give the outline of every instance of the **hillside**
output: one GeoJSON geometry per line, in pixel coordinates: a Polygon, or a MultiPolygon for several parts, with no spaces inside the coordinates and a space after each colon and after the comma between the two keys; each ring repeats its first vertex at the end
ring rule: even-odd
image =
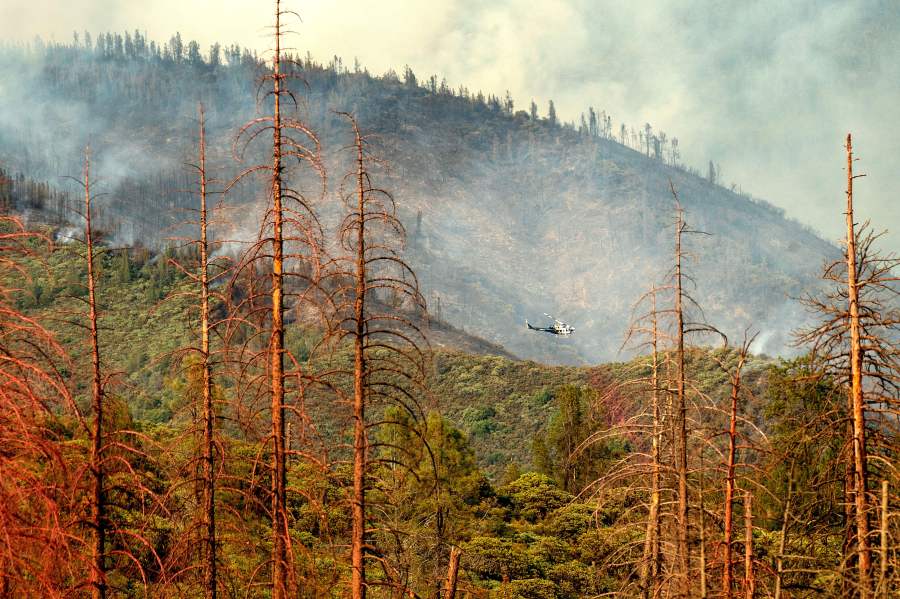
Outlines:
{"type": "Polygon", "coordinates": [[[680,161],[681,142],[648,124],[635,130],[590,107],[579,125],[559,121],[554,108],[517,110],[513,100],[405,72],[374,76],[362,67],[283,53],[285,9],[275,1],[273,70],[252,50],[214,45],[206,52],[177,35],[161,45],[141,33],[74,35],[72,42],[0,47],[0,538],[0,597],[146,597],[546,599],[713,596],[867,597],[898,595],[900,580],[889,540],[900,538],[900,477],[897,468],[900,364],[897,273],[900,257],[878,251],[880,239],[854,211],[854,151],[848,133],[845,258],[821,275],[820,263],[842,252],[764,201],[724,186],[714,159],[706,176],[680,161]],[[575,335],[556,336],[524,327],[546,311],[574,326],[575,335]],[[802,327],[796,357],[787,359],[789,336],[802,327]],[[807,316],[792,297],[806,295],[807,316]]]}
{"type": "MultiPolygon", "coordinates": [[[[557,392],[567,385],[616,392],[594,408],[606,414],[601,420],[611,427],[625,414],[640,409],[644,397],[634,386],[620,386],[650,373],[647,358],[589,367],[553,366],[516,358],[500,348],[439,321],[431,321],[427,327],[432,356],[426,409],[438,412],[465,434],[480,469],[496,481],[512,463],[524,471],[532,467],[532,439],[545,436],[552,419],[558,410],[557,392]]],[[[184,392],[183,354],[177,351],[192,339],[195,313],[190,299],[181,294],[192,286],[185,276],[162,257],[145,252],[131,253],[127,261],[121,251],[103,251],[99,265],[100,277],[101,350],[107,368],[116,374],[117,393],[126,400],[131,414],[142,427],[178,423],[184,392]]],[[[31,261],[18,306],[53,330],[78,369],[86,356],[84,330],[74,322],[73,315],[82,312],[86,290],[78,283],[85,273],[74,244],[61,246],[51,253],[31,261]]],[[[323,436],[333,442],[340,437],[346,423],[343,408],[326,395],[320,402],[315,395],[307,401],[312,417],[323,436]]],[[[689,354],[689,367],[701,391],[718,397],[728,388],[725,374],[699,349],[689,354]]],[[[291,330],[287,343],[298,356],[304,353],[299,347],[317,337],[315,327],[291,330]]],[[[756,357],[750,371],[759,372],[771,362],[756,357]]],[[[335,360],[351,362],[350,351],[338,351],[335,360]]],[[[87,387],[77,389],[87,402],[87,387]]]]}
{"type": "MultiPolygon", "coordinates": [[[[410,235],[407,253],[436,317],[520,356],[549,363],[582,364],[615,358],[634,300],[653,283],[663,283],[671,262],[674,208],[668,181],[675,185],[691,225],[710,234],[688,238],[695,297],[709,322],[734,335],[751,325],[762,332],[756,351],[781,353],[803,313],[790,299],[812,287],[821,261],[838,250],[770,206],[714,184],[681,167],[624,146],[609,132],[585,133],[481,95],[438,86],[435,79],[421,86],[412,75],[374,77],[363,70],[348,71],[337,61],[326,67],[307,58],[303,64],[302,110],[319,135],[333,188],[344,169],[339,151],[346,140],[346,128],[331,110],[353,110],[392,166],[381,181],[394,193],[410,235]],[[575,325],[576,335],[564,340],[526,332],[524,320],[538,321],[547,311],[575,325]]],[[[190,179],[182,163],[190,160],[195,102],[207,103],[219,180],[227,181],[237,168],[230,156],[230,141],[240,123],[254,115],[253,80],[262,68],[255,56],[232,46],[217,60],[186,56],[182,61],[145,51],[46,46],[33,49],[7,48],[0,51],[0,74],[13,83],[0,89],[0,163],[6,171],[53,182],[80,170],[80,148],[90,141],[97,156],[95,171],[111,193],[101,214],[120,243],[162,246],[184,216],[190,179]]],[[[249,238],[256,223],[244,221],[242,204],[258,201],[251,191],[238,189],[227,197],[229,220],[218,229],[224,238],[249,238]]],[[[63,199],[36,207],[65,221],[73,210],[63,199]]],[[[322,200],[321,212],[327,219],[335,199],[330,194],[322,200]]]]}

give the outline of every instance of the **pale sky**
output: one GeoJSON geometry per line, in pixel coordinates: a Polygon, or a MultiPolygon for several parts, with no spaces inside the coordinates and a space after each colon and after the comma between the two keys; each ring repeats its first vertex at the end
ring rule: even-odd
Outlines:
{"type": "MultiPolygon", "coordinates": [[[[709,158],[720,163],[725,181],[772,202],[833,241],[842,235],[843,171],[842,144],[846,131],[853,131],[861,171],[869,175],[856,185],[859,214],[892,231],[885,249],[900,249],[900,136],[896,131],[900,116],[900,3],[893,0],[765,0],[750,3],[676,0],[495,0],[490,2],[471,0],[285,0],[284,6],[303,15],[293,46],[326,62],[335,54],[351,66],[355,57],[374,74],[410,65],[421,80],[434,73],[448,82],[502,95],[508,89],[521,109],[534,97],[543,113],[552,97],[562,118],[575,121],[589,104],[612,115],[615,129],[622,120],[636,128],[646,122],[680,139],[684,161],[705,171],[709,158]]],[[[35,36],[69,41],[73,30],[106,31],[141,30],[160,42],[176,31],[206,48],[214,41],[265,49],[272,7],[268,0],[0,0],[0,39],[27,41],[35,36]]]]}

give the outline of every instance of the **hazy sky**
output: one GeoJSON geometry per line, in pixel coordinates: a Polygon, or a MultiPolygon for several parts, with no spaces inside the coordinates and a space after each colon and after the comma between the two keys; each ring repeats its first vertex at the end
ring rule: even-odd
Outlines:
{"type": "MultiPolygon", "coordinates": [[[[636,127],[648,122],[680,140],[684,161],[704,170],[710,158],[721,164],[724,179],[787,210],[788,214],[811,225],[831,240],[841,236],[844,176],[841,144],[847,131],[853,131],[859,160],[858,170],[869,175],[857,185],[857,208],[880,228],[890,228],[889,249],[900,249],[900,135],[900,3],[895,0],[768,0],[748,2],[665,0],[500,0],[486,1],[466,0],[285,0],[285,7],[297,10],[304,18],[292,45],[323,60],[337,54],[351,65],[354,57],[376,74],[409,64],[421,79],[433,73],[453,84],[501,94],[508,89],[521,109],[534,97],[543,113],[552,97],[562,118],[575,121],[588,104],[610,113],[616,129],[620,120],[636,127]]],[[[161,41],[177,31],[206,47],[215,40],[266,49],[270,2],[261,0],[0,0],[0,38],[25,41],[36,35],[68,41],[73,31],[140,30],[161,41]]]]}

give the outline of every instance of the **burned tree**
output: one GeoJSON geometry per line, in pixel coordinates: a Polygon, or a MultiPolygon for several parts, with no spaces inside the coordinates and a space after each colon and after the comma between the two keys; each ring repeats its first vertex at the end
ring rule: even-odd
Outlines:
{"type": "Polygon", "coordinates": [[[228,323],[228,316],[222,308],[228,302],[219,283],[230,274],[230,260],[223,256],[212,257],[222,244],[212,239],[211,229],[215,207],[211,203],[213,179],[208,168],[207,153],[208,146],[204,106],[200,103],[198,110],[197,162],[189,165],[197,174],[197,183],[192,191],[198,199],[197,207],[189,210],[197,216],[188,226],[196,227],[196,235],[182,240],[173,258],[168,260],[192,285],[190,289],[173,291],[166,300],[189,298],[196,335],[194,342],[176,352],[174,362],[186,378],[184,407],[189,419],[183,435],[187,438],[188,456],[177,461],[178,471],[173,477],[172,503],[188,514],[187,535],[170,557],[172,574],[176,578],[183,572],[199,570],[204,595],[209,599],[214,599],[219,593],[220,526],[218,520],[218,494],[224,466],[224,448],[220,433],[220,421],[223,405],[221,389],[215,378],[224,358],[221,342],[215,343],[228,323]],[[187,484],[194,488],[195,502],[181,505],[179,488],[187,484]],[[199,564],[194,562],[199,554],[199,564]]]}
{"type": "Polygon", "coordinates": [[[736,451],[738,438],[737,434],[738,406],[741,389],[741,375],[748,351],[748,343],[742,347],[738,364],[730,375],[731,381],[729,425],[728,432],[728,449],[726,463],[726,472],[724,508],[723,539],[722,543],[723,551],[723,593],[725,597],[732,597],[733,563],[732,552],[733,514],[735,483],[736,451]]]}
{"type": "Polygon", "coordinates": [[[253,330],[236,349],[236,361],[240,364],[241,398],[250,414],[261,415],[252,405],[265,396],[269,399],[268,418],[270,431],[263,440],[270,453],[268,467],[271,476],[269,514],[272,523],[271,586],[274,599],[281,599],[293,594],[298,582],[292,572],[293,555],[290,540],[287,501],[287,470],[286,423],[288,415],[298,409],[288,405],[287,380],[293,380],[299,395],[307,379],[299,360],[285,348],[285,318],[288,310],[300,315],[303,304],[313,306],[321,302],[314,298],[320,273],[323,232],[310,199],[300,189],[301,180],[291,177],[294,166],[307,166],[324,184],[324,170],[319,159],[319,140],[310,128],[299,118],[297,101],[286,82],[294,75],[283,70],[291,62],[282,54],[283,18],[294,13],[282,10],[280,0],[275,1],[274,48],[270,71],[262,77],[261,84],[266,102],[271,102],[271,114],[253,119],[241,128],[235,142],[235,155],[242,159],[250,144],[265,134],[271,134],[271,162],[246,168],[228,187],[232,187],[254,175],[263,175],[268,191],[268,201],[257,238],[244,252],[234,271],[232,282],[249,281],[233,309],[241,317],[234,319],[238,326],[253,330]],[[257,280],[256,273],[267,273],[267,281],[257,280]],[[255,342],[264,338],[266,343],[261,349],[255,342]]]}
{"type": "Polygon", "coordinates": [[[199,107],[199,163],[197,167],[199,183],[200,211],[199,215],[200,231],[199,247],[200,257],[199,272],[200,302],[200,352],[202,375],[202,413],[203,433],[202,452],[203,474],[203,507],[205,530],[204,542],[205,548],[204,590],[208,599],[215,599],[217,591],[216,513],[215,493],[216,487],[216,413],[213,395],[212,363],[210,339],[210,277],[207,192],[206,147],[204,113],[202,103],[199,107]]]}
{"type": "MultiPolygon", "coordinates": [[[[708,235],[704,232],[688,227],[674,184],[670,180],[670,190],[674,200],[676,214],[675,225],[674,262],[669,284],[672,295],[672,308],[668,312],[673,323],[672,329],[674,380],[669,383],[672,402],[671,442],[673,449],[673,466],[676,478],[675,517],[676,526],[675,539],[675,565],[679,596],[687,597],[692,595],[691,572],[690,504],[689,457],[691,453],[690,439],[694,431],[689,428],[691,420],[688,416],[690,401],[688,397],[688,379],[685,362],[687,337],[712,334],[722,336],[719,331],[703,321],[702,310],[686,287],[694,282],[685,269],[684,261],[687,256],[683,243],[685,235],[708,235]],[[691,313],[698,313],[698,318],[692,317],[691,313]]],[[[705,552],[703,532],[704,522],[702,516],[700,525],[701,561],[701,594],[706,594],[705,552]]],[[[704,508],[700,505],[701,516],[704,508]]]]}
{"type": "Polygon", "coordinates": [[[623,345],[638,349],[650,350],[650,376],[634,381],[649,393],[650,401],[649,414],[641,414],[641,420],[649,419],[649,424],[643,424],[643,432],[650,435],[649,455],[645,459],[650,462],[642,468],[649,470],[647,510],[643,550],[639,571],[641,596],[645,598],[657,596],[663,571],[663,555],[661,549],[663,475],[668,469],[662,460],[664,406],[661,400],[666,390],[663,385],[662,368],[666,355],[663,350],[664,332],[660,330],[660,314],[657,304],[657,296],[664,290],[654,286],[636,302],[634,315],[623,345]],[[649,300],[649,306],[644,313],[638,312],[649,300]]]}
{"type": "Polygon", "coordinates": [[[92,566],[90,578],[91,593],[94,599],[104,599],[107,594],[107,530],[109,525],[107,518],[107,498],[105,484],[106,466],[104,462],[104,382],[101,367],[96,286],[94,232],[92,226],[92,199],[90,172],[90,150],[86,149],[82,183],[84,190],[84,241],[86,254],[88,302],[88,328],[91,362],[91,411],[93,418],[90,434],[91,447],[89,457],[89,467],[92,483],[90,524],[92,535],[91,548],[92,566]]]}
{"type": "MultiPolygon", "coordinates": [[[[602,491],[615,485],[637,486],[647,496],[646,517],[641,523],[644,533],[638,537],[644,547],[639,558],[627,543],[611,555],[610,562],[637,564],[637,578],[640,594],[645,597],[655,596],[674,584],[674,595],[691,596],[690,549],[689,456],[695,452],[690,442],[696,427],[687,413],[696,402],[689,394],[685,358],[689,335],[717,333],[714,328],[687,315],[689,307],[701,312],[685,286],[693,280],[684,271],[683,235],[701,233],[687,226],[673,185],[672,190],[676,205],[674,263],[665,285],[654,287],[637,301],[624,346],[650,351],[649,371],[629,381],[649,398],[649,410],[636,410],[625,422],[590,434],[575,452],[581,452],[591,445],[619,436],[647,439],[644,447],[623,459],[584,491],[597,496],[602,491]],[[663,539],[666,519],[674,524],[666,529],[673,539],[663,539]],[[670,306],[659,308],[660,297],[663,293],[670,306]],[[672,500],[662,498],[667,491],[674,496],[672,500]]],[[[701,587],[705,587],[705,577],[701,575],[701,587]]],[[[625,579],[625,586],[632,584],[630,577],[625,579]]],[[[625,525],[636,526],[630,519],[625,525]]]]}
{"type": "Polygon", "coordinates": [[[84,466],[76,475],[75,483],[79,487],[89,513],[86,522],[91,565],[87,581],[92,597],[102,599],[116,589],[110,585],[109,575],[113,572],[122,573],[149,584],[151,576],[157,579],[164,577],[162,560],[147,537],[147,527],[155,516],[167,514],[153,485],[142,479],[151,461],[149,450],[152,441],[145,435],[131,427],[127,403],[109,392],[111,375],[104,364],[103,355],[99,269],[103,254],[93,222],[95,192],[90,167],[90,149],[86,149],[82,179],[73,179],[84,191],[83,208],[84,230],[81,242],[84,252],[79,257],[84,260],[86,298],[77,297],[86,304],[86,313],[78,312],[70,323],[86,331],[89,363],[85,370],[89,373],[88,393],[91,418],[85,425],[85,433],[89,444],[84,466]],[[135,518],[127,514],[131,509],[141,513],[141,517],[135,518]]]}
{"type": "MultiPolygon", "coordinates": [[[[366,574],[366,565],[378,552],[371,538],[373,513],[367,506],[367,493],[377,482],[376,470],[380,461],[371,435],[375,429],[392,419],[383,415],[386,408],[399,407],[414,423],[423,420],[423,411],[418,399],[427,373],[426,344],[423,332],[416,323],[424,320],[425,300],[419,291],[416,276],[401,256],[406,231],[397,216],[392,194],[372,183],[372,169],[381,163],[370,152],[368,139],[363,135],[353,114],[339,113],[349,121],[353,134],[354,167],[343,179],[341,193],[347,211],[339,230],[341,248],[345,253],[330,276],[336,277],[334,343],[349,339],[353,346],[352,390],[352,424],[353,428],[351,514],[351,596],[355,599],[364,599],[369,583],[366,574]]],[[[394,587],[398,581],[387,581],[394,587]]]]}
{"type": "Polygon", "coordinates": [[[44,249],[50,246],[49,240],[39,234],[28,232],[15,217],[1,217],[0,225],[0,333],[0,495],[0,597],[65,597],[70,595],[72,581],[78,580],[87,564],[80,554],[80,545],[76,540],[77,516],[70,500],[74,480],[72,457],[66,450],[58,426],[60,413],[80,417],[62,373],[70,363],[62,347],[44,326],[15,309],[16,281],[29,279],[27,261],[40,260],[44,249]]]}
{"type": "Polygon", "coordinates": [[[690,278],[685,274],[683,267],[684,254],[682,242],[684,234],[700,233],[690,229],[684,219],[684,215],[674,185],[670,182],[670,189],[676,204],[675,237],[674,257],[675,263],[672,274],[674,327],[675,379],[673,421],[675,461],[674,466],[677,479],[677,498],[676,519],[677,525],[676,546],[677,566],[680,596],[690,596],[689,502],[688,479],[688,406],[686,388],[685,355],[685,341],[686,335],[699,330],[709,330],[708,327],[694,325],[685,318],[686,304],[696,304],[685,289],[685,280],[690,278]]]}
{"type": "MultiPolygon", "coordinates": [[[[729,380],[729,390],[727,407],[721,410],[726,416],[727,428],[724,433],[727,438],[727,447],[724,451],[723,466],[724,481],[722,519],[722,595],[727,598],[733,597],[734,578],[734,510],[735,496],[738,489],[738,468],[747,464],[738,457],[738,449],[745,450],[753,447],[753,443],[742,430],[747,424],[740,408],[747,393],[744,382],[744,371],[750,356],[750,348],[756,336],[745,334],[743,342],[735,354],[729,350],[726,338],[724,351],[720,357],[717,353],[711,354],[729,380]],[[736,361],[732,366],[727,363],[731,357],[736,361]]],[[[745,500],[749,500],[750,492],[745,490],[745,500]]],[[[721,431],[715,429],[715,436],[720,436],[721,431]]]]}
{"type": "MultiPolygon", "coordinates": [[[[900,389],[897,336],[900,325],[896,307],[897,291],[895,270],[900,262],[893,254],[881,255],[874,246],[880,235],[872,232],[868,222],[859,225],[854,219],[853,188],[854,180],[864,175],[854,175],[852,140],[849,134],[846,139],[847,167],[845,257],[826,266],[822,277],[833,286],[823,297],[805,297],[805,304],[822,319],[819,324],[798,334],[799,343],[809,344],[816,362],[823,373],[845,387],[847,396],[847,435],[848,473],[846,493],[850,503],[847,526],[851,529],[854,548],[847,547],[844,563],[856,562],[856,594],[864,599],[873,594],[870,525],[872,501],[868,481],[874,468],[869,458],[873,450],[882,454],[896,447],[897,394],[900,389]]],[[[886,461],[878,459],[879,470],[886,461]]]]}

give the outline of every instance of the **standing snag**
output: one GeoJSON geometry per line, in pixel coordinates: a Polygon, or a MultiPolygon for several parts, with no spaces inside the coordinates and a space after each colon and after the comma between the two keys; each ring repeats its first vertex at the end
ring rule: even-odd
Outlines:
{"type": "Polygon", "coordinates": [[[846,431],[847,476],[846,480],[848,541],[845,545],[844,565],[856,564],[855,592],[862,599],[873,595],[870,519],[874,517],[868,482],[871,474],[885,470],[886,458],[896,450],[896,418],[900,385],[900,346],[897,342],[900,323],[894,308],[898,295],[896,270],[900,261],[894,254],[880,254],[874,245],[880,235],[872,232],[868,222],[858,225],[854,219],[854,180],[864,175],[854,175],[852,139],[849,133],[846,139],[847,164],[845,257],[826,266],[822,277],[833,286],[823,297],[807,296],[803,301],[820,320],[818,324],[797,334],[798,343],[809,344],[814,359],[822,373],[844,386],[846,397],[846,431]],[[873,452],[879,459],[869,460],[873,452]]]}
{"type": "Polygon", "coordinates": [[[62,375],[71,365],[63,348],[49,331],[38,322],[16,309],[15,301],[20,290],[12,286],[14,280],[28,280],[26,261],[42,258],[39,253],[51,244],[43,235],[27,231],[17,217],[3,216],[0,222],[0,343],[0,499],[0,597],[45,597],[62,599],[71,595],[73,582],[81,579],[91,563],[82,555],[77,533],[79,512],[71,500],[77,463],[67,451],[60,421],[62,417],[72,415],[78,423],[85,424],[62,375]]]}
{"type": "Polygon", "coordinates": [[[92,226],[92,199],[90,183],[90,150],[86,148],[82,183],[84,188],[84,239],[86,254],[88,301],[88,328],[90,344],[91,366],[91,409],[93,417],[89,465],[93,486],[93,493],[90,504],[91,508],[90,524],[92,532],[92,567],[90,581],[92,596],[96,599],[105,599],[107,592],[106,536],[108,527],[105,483],[104,442],[104,391],[100,357],[94,247],[94,236],[92,226]]]}
{"type": "MultiPolygon", "coordinates": [[[[331,275],[335,280],[335,315],[332,335],[336,345],[348,337],[353,343],[352,398],[353,448],[351,511],[351,596],[355,599],[365,599],[369,585],[365,567],[374,554],[382,553],[371,534],[377,528],[386,529],[387,525],[372,526],[374,510],[368,505],[367,494],[372,487],[384,487],[377,474],[384,458],[377,455],[384,443],[372,443],[372,434],[384,425],[413,426],[425,419],[419,399],[427,373],[426,338],[415,320],[423,320],[426,307],[415,274],[402,258],[405,230],[397,216],[394,200],[390,193],[373,185],[371,169],[380,162],[370,153],[367,140],[353,115],[340,112],[349,121],[353,134],[354,167],[342,180],[341,195],[347,211],[339,230],[340,245],[345,255],[337,261],[331,275]],[[384,411],[400,409],[404,418],[393,418],[384,411]]],[[[383,583],[404,588],[402,581],[390,580],[383,583]]]]}
{"type": "Polygon", "coordinates": [[[270,72],[262,77],[266,102],[271,101],[271,114],[253,119],[241,128],[235,141],[235,155],[241,159],[251,144],[263,134],[271,133],[271,162],[247,168],[229,185],[229,189],[254,174],[263,174],[268,188],[268,201],[257,239],[244,252],[234,270],[233,284],[248,281],[232,311],[239,313],[228,337],[249,328],[252,332],[246,334],[235,351],[243,406],[237,408],[255,418],[259,413],[254,405],[267,394],[269,401],[269,434],[264,438],[270,452],[269,464],[270,484],[269,516],[271,520],[272,546],[270,562],[273,599],[283,599],[299,591],[299,582],[294,574],[294,561],[287,501],[288,467],[286,437],[288,415],[299,414],[304,386],[309,382],[309,374],[285,347],[285,318],[288,311],[301,315],[303,306],[322,306],[323,300],[315,298],[320,277],[323,231],[310,200],[300,189],[301,177],[292,167],[306,165],[324,182],[324,170],[319,158],[319,141],[315,134],[297,115],[297,101],[286,82],[293,75],[283,71],[284,65],[292,63],[282,54],[283,18],[293,13],[282,9],[280,0],[275,0],[274,47],[270,72]],[[291,391],[299,395],[289,402],[288,384],[296,385],[291,391]],[[256,342],[264,339],[267,345],[261,348],[256,342]],[[267,274],[267,281],[257,275],[261,271],[267,274]]]}
{"type": "Polygon", "coordinates": [[[230,272],[230,261],[224,256],[212,257],[222,244],[212,239],[213,207],[210,202],[213,181],[208,167],[206,122],[204,105],[198,104],[198,123],[197,162],[189,166],[197,173],[197,183],[192,191],[198,198],[198,207],[189,210],[197,216],[188,225],[196,228],[196,235],[182,240],[170,263],[192,284],[189,290],[174,290],[166,299],[190,298],[192,319],[196,327],[196,337],[185,347],[180,348],[174,361],[186,378],[184,408],[189,414],[182,434],[186,441],[188,456],[175,461],[179,472],[172,477],[171,497],[185,515],[185,535],[170,556],[174,578],[179,579],[181,573],[199,572],[199,582],[207,599],[216,599],[220,590],[219,571],[221,526],[219,522],[220,484],[226,460],[220,424],[223,408],[221,381],[219,373],[224,352],[217,340],[228,321],[228,315],[219,315],[219,308],[228,304],[218,285],[230,272]],[[187,483],[194,488],[194,501],[179,501],[178,489],[187,483]]]}

